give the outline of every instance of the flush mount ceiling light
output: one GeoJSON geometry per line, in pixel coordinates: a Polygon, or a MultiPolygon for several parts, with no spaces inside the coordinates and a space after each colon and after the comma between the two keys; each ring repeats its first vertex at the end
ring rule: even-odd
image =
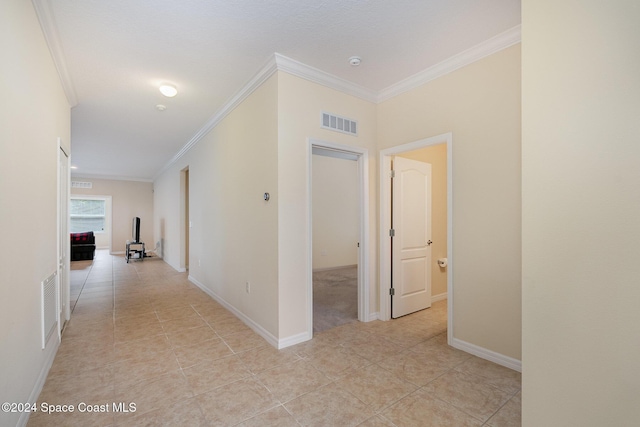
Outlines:
{"type": "Polygon", "coordinates": [[[350,65],[356,67],[360,65],[361,63],[361,58],[357,56],[353,56],[348,59],[350,65]]]}
{"type": "Polygon", "coordinates": [[[160,85],[159,89],[162,94],[167,97],[173,97],[177,95],[177,90],[176,86],[166,83],[164,83],[160,85]]]}

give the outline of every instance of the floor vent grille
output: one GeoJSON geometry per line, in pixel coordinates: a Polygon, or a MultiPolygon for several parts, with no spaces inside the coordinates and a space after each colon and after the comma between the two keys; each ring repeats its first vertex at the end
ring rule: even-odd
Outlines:
{"type": "Polygon", "coordinates": [[[358,126],[357,121],[330,113],[322,112],[321,119],[321,128],[327,129],[355,136],[359,135],[358,134],[358,126]]]}

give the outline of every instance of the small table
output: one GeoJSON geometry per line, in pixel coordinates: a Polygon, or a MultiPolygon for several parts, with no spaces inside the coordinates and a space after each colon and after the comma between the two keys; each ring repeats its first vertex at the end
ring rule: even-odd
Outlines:
{"type": "Polygon", "coordinates": [[[144,260],[145,252],[145,243],[143,242],[130,241],[126,241],[126,250],[125,257],[128,264],[130,259],[137,259],[144,260]],[[132,250],[131,246],[135,246],[132,250]]]}

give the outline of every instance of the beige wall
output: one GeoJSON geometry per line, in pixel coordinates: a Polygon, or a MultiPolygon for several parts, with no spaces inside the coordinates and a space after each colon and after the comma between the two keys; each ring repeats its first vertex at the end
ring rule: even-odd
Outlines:
{"type": "Polygon", "coordinates": [[[154,184],[155,240],[162,240],[164,259],[175,268],[180,268],[181,229],[181,170],[189,167],[189,214],[192,225],[190,231],[189,276],[275,337],[278,333],[278,222],[277,96],[278,80],[275,74],[237,107],[175,164],[157,178],[154,184]],[[269,192],[271,196],[269,203],[263,200],[264,192],[269,192]],[[249,280],[251,292],[247,293],[244,286],[249,280]]]}
{"type": "MultiPolygon", "coordinates": [[[[72,188],[71,195],[81,195],[112,196],[112,202],[111,253],[124,253],[126,241],[132,238],[132,219],[137,216],[141,218],[141,240],[145,243],[147,251],[151,251],[155,246],[153,227],[153,184],[149,182],[112,180],[76,177],[71,179],[86,182],[92,182],[92,189],[72,188]]],[[[96,236],[96,245],[100,246],[102,241],[96,236]]]]}
{"type": "Polygon", "coordinates": [[[586,426],[634,426],[640,424],[640,368],[640,244],[640,59],[639,53],[640,11],[637,1],[585,2],[524,0],[523,5],[523,407],[523,426],[557,425],[586,426]]]}
{"type": "MultiPolygon", "coordinates": [[[[190,218],[193,224],[190,235],[190,276],[279,340],[294,339],[307,331],[307,283],[311,269],[310,242],[311,230],[309,206],[310,195],[310,148],[308,138],[368,148],[371,164],[369,180],[373,183],[375,175],[375,105],[279,71],[246,99],[183,157],[154,181],[155,240],[162,240],[165,260],[175,268],[180,268],[180,171],[188,166],[190,175],[190,218]],[[321,129],[319,121],[322,110],[359,120],[360,135],[355,137],[321,129]],[[270,202],[263,202],[263,192],[270,192],[270,202]],[[245,292],[245,281],[251,282],[251,294],[245,292]]],[[[370,303],[372,309],[377,306],[375,229],[372,224],[370,236],[371,246],[372,297],[370,303]]],[[[369,212],[375,225],[375,185],[371,185],[369,212]]]]}
{"type": "Polygon", "coordinates": [[[358,165],[356,161],[336,158],[319,155],[312,155],[312,187],[313,255],[313,269],[323,269],[354,265],[358,263],[358,250],[357,245],[360,235],[359,191],[358,165]]]}
{"type": "Polygon", "coordinates": [[[369,239],[370,275],[371,279],[370,308],[372,312],[377,312],[377,292],[375,288],[377,281],[376,214],[377,204],[375,180],[376,173],[375,104],[365,101],[282,72],[278,72],[278,180],[279,210],[278,214],[280,338],[299,336],[308,328],[307,282],[311,269],[310,242],[311,228],[308,202],[310,198],[309,180],[310,152],[308,138],[369,149],[369,213],[371,220],[369,239]],[[359,125],[359,133],[357,137],[319,128],[321,111],[326,111],[357,120],[359,125]]]}
{"type": "MultiPolygon", "coordinates": [[[[3,243],[0,247],[0,332],[0,402],[28,402],[30,398],[34,399],[38,382],[43,380],[48,370],[47,359],[56,347],[49,346],[45,352],[41,347],[41,282],[57,269],[57,198],[58,136],[68,151],[70,136],[70,110],[31,2],[19,0],[0,1],[0,61],[2,68],[0,82],[0,197],[0,235],[3,243]]],[[[20,414],[0,412],[0,425],[17,425],[20,414]]]]}
{"type": "Polygon", "coordinates": [[[437,262],[438,258],[447,258],[447,148],[446,144],[439,144],[437,145],[399,154],[399,156],[431,164],[432,168],[432,213],[432,243],[431,247],[432,253],[431,279],[432,283],[432,296],[440,296],[447,293],[447,272],[449,267],[442,268],[438,266],[437,262]]]}
{"type": "Polygon", "coordinates": [[[378,105],[378,146],[383,149],[449,132],[453,134],[453,272],[454,314],[454,338],[518,360],[521,356],[521,252],[520,123],[520,45],[504,50],[378,105]]]}

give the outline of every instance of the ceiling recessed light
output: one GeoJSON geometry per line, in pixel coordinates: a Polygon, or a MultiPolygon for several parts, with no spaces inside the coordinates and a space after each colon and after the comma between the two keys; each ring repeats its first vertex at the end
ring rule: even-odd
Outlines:
{"type": "Polygon", "coordinates": [[[79,167],[75,166],[70,166],[70,169],[76,169],[79,167]]]}
{"type": "Polygon", "coordinates": [[[171,84],[163,83],[159,88],[160,91],[164,96],[169,97],[173,97],[177,95],[177,87],[171,84]]]}
{"type": "Polygon", "coordinates": [[[155,108],[159,111],[165,111],[167,107],[166,106],[162,104],[157,104],[155,108]]]}
{"type": "Polygon", "coordinates": [[[361,62],[361,58],[357,56],[353,56],[349,58],[349,64],[352,66],[359,66],[361,62]]]}

